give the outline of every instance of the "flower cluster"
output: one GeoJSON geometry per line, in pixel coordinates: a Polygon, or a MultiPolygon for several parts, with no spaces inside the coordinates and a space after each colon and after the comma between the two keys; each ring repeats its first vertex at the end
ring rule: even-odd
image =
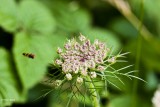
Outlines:
{"type": "MultiPolygon", "coordinates": [[[[69,40],[68,41],[64,46],[65,49],[64,50],[58,47],[57,52],[59,54],[60,58],[56,59],[54,63],[55,65],[60,67],[62,68],[62,72],[64,73],[67,80],[72,80],[73,75],[76,74],[78,75],[77,79],[77,83],[82,83],[83,81],[83,79],[82,78],[86,76],[90,76],[90,78],[96,78],[97,76],[96,72],[94,71],[103,71],[105,70],[105,66],[103,66],[104,62],[105,57],[106,58],[109,51],[109,48],[106,47],[105,44],[96,39],[93,44],[91,43],[89,39],[82,35],[80,35],[78,40],[75,39],[69,40]]],[[[112,62],[111,60],[110,62],[112,62]]]]}

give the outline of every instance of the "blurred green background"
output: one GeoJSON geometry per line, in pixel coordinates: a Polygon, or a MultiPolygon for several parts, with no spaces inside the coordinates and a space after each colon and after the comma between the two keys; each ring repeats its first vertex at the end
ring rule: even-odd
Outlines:
{"type": "MultiPolygon", "coordinates": [[[[45,94],[53,88],[39,83],[42,80],[46,73],[48,64],[52,62],[57,56],[56,52],[57,46],[63,46],[67,38],[71,38],[77,36],[81,33],[93,40],[97,38],[104,42],[106,42],[108,46],[114,48],[114,54],[118,53],[121,49],[124,52],[130,52],[125,59],[128,63],[118,63],[116,67],[121,67],[132,64],[135,65],[130,70],[137,70],[140,72],[133,74],[147,81],[147,83],[134,79],[130,80],[124,78],[125,86],[115,82],[120,88],[121,90],[109,85],[107,94],[101,90],[100,93],[102,107],[152,107],[152,103],[151,100],[160,80],[160,25],[160,17],[159,13],[160,7],[160,0],[134,0],[68,0],[0,0],[0,106],[23,107],[36,107],[65,107],[67,99],[67,92],[60,95],[59,102],[57,102],[57,98],[54,94],[59,90],[54,90],[46,96],[45,94]],[[23,51],[35,54],[35,59],[29,59],[22,56],[23,51]]],[[[84,106],[82,101],[72,100],[70,106],[73,107],[80,107],[84,106]]],[[[91,101],[87,100],[85,107],[91,107],[91,101]]]]}

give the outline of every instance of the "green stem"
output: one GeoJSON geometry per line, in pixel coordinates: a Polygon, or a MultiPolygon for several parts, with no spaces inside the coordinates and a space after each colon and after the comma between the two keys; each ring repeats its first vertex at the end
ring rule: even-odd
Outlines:
{"type": "MultiPolygon", "coordinates": [[[[88,86],[90,94],[91,93],[92,93],[91,98],[91,102],[92,100],[93,107],[100,107],[99,98],[99,96],[96,90],[96,88],[94,84],[92,83],[94,82],[90,82],[88,86]]],[[[88,75],[86,79],[88,80],[86,81],[92,81],[90,77],[88,75]]]]}
{"type": "MultiPolygon", "coordinates": [[[[140,67],[139,68],[140,62],[141,53],[142,43],[142,37],[141,33],[143,26],[143,21],[144,9],[143,0],[141,0],[141,12],[140,21],[139,28],[138,41],[136,49],[137,48],[136,52],[137,50],[136,54],[135,69],[139,69],[140,67]]],[[[134,79],[133,85],[133,89],[132,102],[132,107],[136,107],[137,105],[137,101],[136,100],[138,96],[137,95],[138,83],[137,79],[134,79]]],[[[139,73],[137,71],[134,75],[138,77],[139,73]]]]}

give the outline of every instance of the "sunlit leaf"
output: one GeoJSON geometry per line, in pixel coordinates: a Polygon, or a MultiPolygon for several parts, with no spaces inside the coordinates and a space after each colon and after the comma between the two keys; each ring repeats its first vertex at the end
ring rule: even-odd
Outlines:
{"type": "Polygon", "coordinates": [[[0,0],[0,26],[1,26],[7,31],[12,32],[16,30],[17,26],[17,11],[16,2],[15,4],[14,0],[0,0]]]}
{"type": "Polygon", "coordinates": [[[59,28],[65,31],[72,32],[77,32],[84,31],[90,28],[91,19],[89,13],[84,9],[79,6],[78,3],[74,2],[71,3],[69,2],[64,1],[64,2],[57,0],[53,1],[51,1],[49,2],[45,1],[46,4],[51,8],[56,20],[58,28],[59,28]]]}
{"type": "Polygon", "coordinates": [[[63,42],[63,39],[59,36],[55,35],[51,36],[31,35],[27,35],[29,34],[22,32],[15,35],[14,53],[16,63],[21,80],[23,84],[24,88],[28,89],[29,88],[36,84],[36,83],[42,79],[45,73],[47,65],[50,63],[52,63],[53,58],[55,58],[56,54],[56,47],[54,47],[61,43],[58,43],[57,39],[61,39],[63,42]],[[22,55],[23,52],[35,54],[35,58],[33,59],[26,57],[22,55]]]}
{"type": "Polygon", "coordinates": [[[25,30],[26,31],[31,33],[42,34],[48,34],[52,33],[55,29],[55,22],[53,17],[50,13],[49,11],[44,5],[37,1],[33,0],[24,0],[26,1],[21,1],[19,9],[20,9],[19,20],[20,18],[21,29],[25,30]]]}
{"type": "Polygon", "coordinates": [[[15,78],[15,74],[17,74],[13,71],[9,61],[9,55],[5,49],[1,48],[0,49],[0,55],[1,53],[0,57],[1,61],[0,59],[0,66],[1,64],[0,69],[0,105],[1,107],[4,106],[8,106],[15,102],[18,102],[20,98],[20,94],[17,79],[15,78]]]}

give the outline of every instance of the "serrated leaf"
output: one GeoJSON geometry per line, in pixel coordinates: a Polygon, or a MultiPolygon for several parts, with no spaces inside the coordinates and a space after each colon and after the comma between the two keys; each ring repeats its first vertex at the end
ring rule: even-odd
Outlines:
{"type": "Polygon", "coordinates": [[[52,33],[55,29],[55,21],[53,17],[49,11],[44,5],[37,1],[33,0],[24,0],[26,1],[21,1],[20,4],[19,8],[20,10],[19,17],[21,24],[22,29],[26,31],[31,33],[42,34],[48,34],[52,33]]]}
{"type": "Polygon", "coordinates": [[[0,78],[0,105],[1,107],[6,106],[10,106],[12,103],[17,102],[19,101],[20,93],[18,90],[18,86],[17,81],[14,76],[15,72],[12,71],[9,61],[9,55],[6,50],[5,50],[2,48],[0,48],[0,55],[1,53],[0,57],[1,61],[0,59],[0,75],[1,73],[0,78]]]}
{"type": "Polygon", "coordinates": [[[44,75],[48,64],[51,63],[52,63],[52,61],[55,57],[57,55],[55,50],[57,45],[59,44],[57,40],[59,40],[58,39],[63,41],[63,39],[59,36],[52,36],[30,35],[29,34],[22,32],[21,32],[15,35],[15,41],[13,51],[14,51],[14,55],[20,78],[25,89],[31,88],[33,86],[39,81],[43,78],[44,75]],[[23,52],[35,54],[35,58],[33,59],[26,57],[22,55],[23,52]]]}
{"type": "Polygon", "coordinates": [[[15,31],[15,30],[17,27],[17,11],[16,2],[15,4],[14,0],[0,0],[0,26],[2,26],[2,28],[3,28],[7,31],[11,32],[15,31]]]}

